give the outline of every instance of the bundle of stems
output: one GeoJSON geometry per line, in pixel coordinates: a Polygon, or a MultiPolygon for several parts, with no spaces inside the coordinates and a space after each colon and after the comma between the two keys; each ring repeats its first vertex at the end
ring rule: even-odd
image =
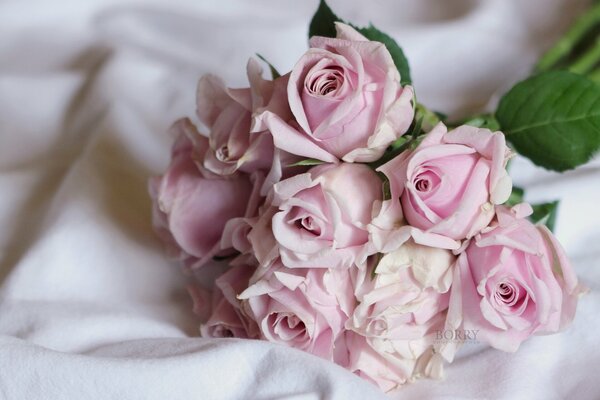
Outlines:
{"type": "Polygon", "coordinates": [[[535,72],[544,72],[554,70],[568,70],[577,74],[584,75],[597,82],[600,82],[600,1],[595,1],[591,9],[584,13],[572,26],[562,38],[555,43],[553,47],[544,54],[536,66],[535,72]]]}

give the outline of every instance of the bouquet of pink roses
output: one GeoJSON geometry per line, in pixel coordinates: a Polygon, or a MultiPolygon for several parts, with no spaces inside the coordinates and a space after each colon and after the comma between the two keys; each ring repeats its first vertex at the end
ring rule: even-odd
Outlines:
{"type": "Polygon", "coordinates": [[[229,89],[217,76],[203,76],[197,88],[197,115],[210,134],[203,135],[189,118],[174,123],[172,161],[164,176],[151,180],[155,226],[173,254],[193,271],[215,260],[228,263],[224,273],[215,280],[210,299],[199,287],[191,291],[197,312],[205,317],[201,330],[202,336],[262,339],[298,348],[334,362],[389,391],[419,377],[442,377],[444,361],[451,362],[463,341],[476,340],[513,353],[529,336],[559,332],[573,319],[581,286],[559,243],[551,232],[557,202],[533,206],[522,202],[523,191],[514,187],[506,169],[514,149],[540,165],[562,171],[586,162],[600,145],[600,139],[586,131],[586,124],[597,120],[597,102],[585,111],[564,105],[600,98],[600,87],[582,74],[552,70],[553,64],[505,94],[495,114],[478,116],[450,128],[444,124],[443,117],[417,103],[406,59],[395,41],[374,27],[357,28],[343,22],[322,2],[311,24],[310,48],[287,74],[281,75],[270,65],[273,80],[263,78],[260,63],[252,58],[247,65],[249,88],[229,89]],[[580,146],[557,145],[555,137],[567,138],[580,146]]]}

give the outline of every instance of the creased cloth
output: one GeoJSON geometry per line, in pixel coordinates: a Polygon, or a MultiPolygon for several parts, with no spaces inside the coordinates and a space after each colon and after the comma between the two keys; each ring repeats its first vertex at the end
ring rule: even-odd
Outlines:
{"type": "MultiPolygon", "coordinates": [[[[202,73],[218,73],[232,86],[244,85],[246,59],[259,52],[283,72],[289,70],[305,50],[308,21],[318,1],[270,0],[181,0],[163,1],[108,0],[10,1],[0,2],[0,399],[387,399],[374,386],[332,364],[296,350],[257,341],[199,339],[198,326],[184,287],[189,281],[167,257],[151,228],[147,178],[166,168],[172,138],[165,133],[172,120],[185,115],[194,117],[195,84],[202,73]]],[[[398,40],[409,58],[418,101],[455,117],[492,108],[501,93],[528,74],[537,57],[561,34],[585,3],[578,0],[385,0],[374,2],[331,0],[330,4],[342,18],[364,25],[371,21],[398,40]]],[[[600,346],[598,342],[600,306],[600,161],[560,176],[538,168],[520,158],[511,166],[515,183],[526,188],[528,201],[562,199],[556,231],[590,293],[581,300],[575,323],[563,334],[530,339],[517,354],[507,354],[476,344],[466,344],[442,381],[422,380],[388,396],[395,399],[429,398],[592,399],[600,397],[600,346]]]]}

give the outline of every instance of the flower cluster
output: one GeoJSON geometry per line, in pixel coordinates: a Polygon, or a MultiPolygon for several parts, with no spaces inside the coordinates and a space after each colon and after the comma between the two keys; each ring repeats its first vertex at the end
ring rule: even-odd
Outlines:
{"type": "Polygon", "coordinates": [[[441,377],[443,360],[452,361],[462,338],[450,340],[440,332],[478,332],[477,339],[503,351],[514,351],[531,335],[558,332],[573,318],[580,287],[564,252],[549,230],[527,220],[532,208],[523,202],[511,208],[504,206],[513,188],[506,167],[511,154],[502,133],[465,125],[450,130],[441,122],[428,132],[405,142],[411,146],[395,146],[415,123],[414,89],[402,83],[391,55],[382,43],[370,41],[350,26],[337,23],[337,38],[312,37],[309,49],[289,73],[271,80],[263,79],[258,61],[248,62],[249,88],[229,89],[217,76],[202,77],[197,88],[197,116],[211,133],[204,137],[189,119],[179,120],[172,128],[175,139],[171,163],[164,176],[151,180],[155,226],[173,253],[190,269],[197,269],[216,257],[228,260],[230,268],[215,281],[210,313],[200,329],[204,337],[258,338],[298,348],[334,362],[388,391],[422,376],[441,377]]]}

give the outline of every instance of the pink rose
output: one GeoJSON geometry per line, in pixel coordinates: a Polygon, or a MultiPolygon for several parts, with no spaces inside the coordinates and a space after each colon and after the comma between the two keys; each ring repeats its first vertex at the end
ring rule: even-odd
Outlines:
{"type": "Polygon", "coordinates": [[[173,146],[171,165],[162,177],[153,178],[150,182],[150,190],[154,203],[154,223],[157,230],[164,240],[170,245],[172,254],[183,260],[187,267],[196,268],[204,264],[222,250],[220,244],[225,225],[231,218],[253,215],[258,207],[259,196],[258,191],[262,183],[259,175],[238,174],[227,178],[220,177],[206,170],[195,162],[198,154],[203,154],[208,146],[208,140],[199,134],[194,125],[187,118],[176,122],[171,129],[171,133],[177,138],[173,146]]]}
{"type": "Polygon", "coordinates": [[[208,74],[200,79],[197,92],[197,113],[201,120],[210,130],[209,144],[203,163],[208,170],[221,175],[227,175],[239,170],[249,173],[259,170],[268,171],[271,167],[273,160],[273,138],[267,130],[252,131],[252,114],[268,110],[288,119],[290,115],[285,89],[289,78],[285,76],[272,81],[264,80],[261,76],[262,71],[256,60],[250,58],[247,69],[250,88],[236,89],[228,89],[220,78],[208,74]]]}
{"type": "Polygon", "coordinates": [[[506,164],[511,154],[505,142],[503,133],[467,126],[462,126],[449,132],[441,122],[428,134],[414,151],[406,151],[378,169],[386,175],[390,182],[392,204],[385,212],[403,214],[408,224],[429,233],[445,236],[452,239],[459,240],[472,237],[488,225],[494,215],[494,205],[505,203],[509,196],[512,188],[512,182],[506,170],[506,164]]]}
{"type": "Polygon", "coordinates": [[[216,279],[213,291],[212,306],[212,312],[209,319],[201,325],[200,333],[204,337],[221,337],[254,338],[258,337],[258,328],[252,318],[247,315],[246,311],[242,309],[241,302],[236,297],[247,288],[250,278],[255,271],[255,268],[245,265],[239,265],[233,267],[216,279]]]}
{"type": "Polygon", "coordinates": [[[381,180],[371,169],[364,165],[343,163],[338,165],[332,164],[322,165],[312,168],[308,173],[300,174],[280,182],[275,185],[260,218],[255,223],[248,237],[259,262],[265,265],[280,256],[284,265],[291,267],[311,267],[318,265],[331,268],[348,267],[361,255],[368,240],[367,225],[370,221],[374,203],[381,200],[382,194],[381,180]]]}
{"type": "MultiPolygon", "coordinates": [[[[500,350],[512,352],[516,351],[521,343],[531,335],[555,333],[565,327],[574,317],[578,296],[582,289],[578,284],[576,276],[563,250],[546,226],[535,226],[525,218],[531,211],[531,207],[525,203],[511,208],[497,207],[497,219],[491,227],[476,237],[458,259],[455,270],[447,324],[447,329],[479,330],[477,338],[500,350]]],[[[455,351],[451,348],[441,352],[455,351]]]]}
{"type": "Polygon", "coordinates": [[[310,41],[310,48],[297,63],[291,73],[288,86],[289,105],[297,123],[288,124],[286,120],[268,112],[258,117],[272,132],[276,146],[290,153],[331,162],[341,159],[348,162],[369,162],[378,159],[389,145],[407,131],[414,117],[413,92],[411,86],[401,87],[399,74],[390,54],[382,43],[368,40],[348,25],[337,23],[337,38],[313,37],[310,41]]]}
{"type": "MultiPolygon", "coordinates": [[[[425,368],[431,358],[436,331],[443,329],[449,297],[449,290],[452,283],[452,266],[456,258],[447,250],[419,245],[409,240],[397,249],[383,256],[376,268],[373,277],[358,283],[356,290],[358,296],[359,304],[346,323],[346,327],[365,339],[354,336],[355,344],[349,346],[349,368],[367,376],[387,391],[422,375],[431,375],[425,368]],[[387,365],[385,369],[380,368],[382,364],[387,365]]],[[[441,359],[438,366],[437,370],[441,370],[441,359]]]]}
{"type": "Polygon", "coordinates": [[[330,360],[334,357],[334,344],[342,333],[344,324],[355,304],[350,270],[338,270],[323,268],[289,269],[277,262],[266,271],[256,271],[260,278],[239,296],[247,305],[259,327],[263,339],[300,349],[330,360]]]}
{"type": "MultiPolygon", "coordinates": [[[[441,369],[442,365],[441,359],[429,348],[422,352],[416,361],[410,360],[408,361],[398,357],[394,349],[390,348],[390,352],[378,352],[367,338],[352,331],[346,331],[343,339],[338,346],[342,348],[339,353],[345,352],[344,356],[338,355],[339,364],[353,373],[377,386],[386,393],[398,389],[404,384],[423,376],[439,379],[442,375],[441,369]]],[[[419,342],[415,347],[420,351],[419,342]]]]}
{"type": "Polygon", "coordinates": [[[363,379],[368,381],[377,386],[384,392],[388,392],[397,388],[408,379],[406,370],[411,368],[409,365],[408,369],[402,362],[398,362],[392,357],[388,357],[377,352],[369,343],[366,337],[360,335],[352,331],[346,331],[344,339],[344,348],[347,353],[345,362],[339,363],[344,367],[363,379]]]}

